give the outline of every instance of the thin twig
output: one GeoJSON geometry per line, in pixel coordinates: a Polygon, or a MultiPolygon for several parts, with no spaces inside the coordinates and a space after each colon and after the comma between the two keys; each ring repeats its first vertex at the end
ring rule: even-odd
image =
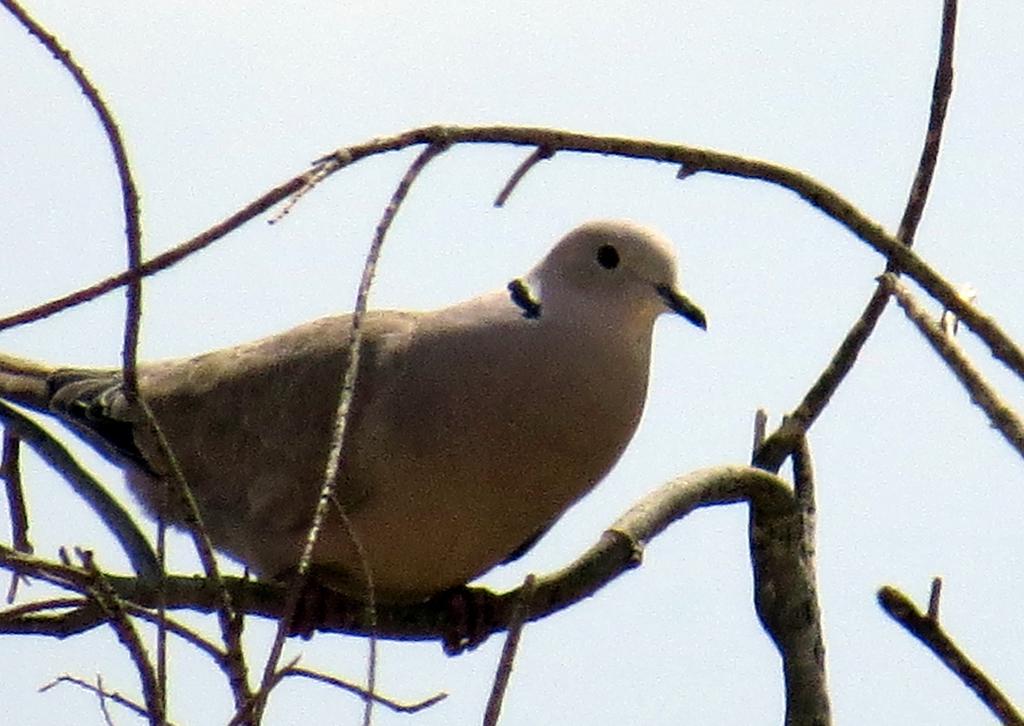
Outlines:
{"type": "Polygon", "coordinates": [[[169,483],[163,480],[160,485],[161,499],[157,512],[157,533],[156,537],[157,547],[157,560],[159,571],[157,580],[156,605],[157,616],[156,659],[157,680],[166,697],[167,687],[168,656],[167,647],[167,632],[169,628],[166,605],[166,580],[167,576],[166,563],[166,536],[167,524],[164,514],[169,496],[169,483]]]}
{"type": "Polygon", "coordinates": [[[930,619],[937,621],[939,617],[939,610],[942,586],[942,580],[939,576],[932,579],[929,601],[928,612],[927,614],[930,619]]]}
{"type": "Polygon", "coordinates": [[[542,146],[538,146],[516,169],[511,176],[496,198],[494,204],[495,207],[502,207],[523,178],[536,164],[543,160],[550,159],[554,154],[554,150],[550,148],[542,146]]]}
{"type": "Polygon", "coordinates": [[[411,703],[402,703],[389,699],[378,694],[332,676],[307,669],[291,666],[279,671],[281,677],[299,677],[317,681],[330,685],[357,695],[364,699],[369,699],[393,711],[401,713],[414,713],[425,709],[447,698],[448,693],[440,692],[422,701],[411,703]]]}
{"type": "Polygon", "coordinates": [[[753,433],[753,444],[752,449],[754,456],[764,443],[767,429],[768,415],[766,409],[760,408],[755,413],[753,433]]]}
{"type": "MultiPolygon", "coordinates": [[[[872,333],[888,302],[888,296],[881,287],[877,287],[860,316],[850,329],[830,361],[798,405],[755,455],[755,465],[776,472],[801,435],[809,430],[852,368],[862,348],[872,333]]],[[[934,77],[929,118],[919,162],[896,237],[908,250],[912,245],[925,205],[937,163],[948,105],[952,94],[954,49],[957,0],[945,0],[944,4],[939,54],[934,77]]],[[[906,270],[890,255],[886,267],[886,271],[906,270]]],[[[1018,364],[1008,363],[1023,378],[1024,370],[1018,364]]],[[[971,326],[992,347],[994,342],[975,327],[971,326]]]]}
{"type": "Polygon", "coordinates": [[[12,523],[12,543],[17,550],[28,553],[32,553],[33,549],[28,537],[28,520],[23,491],[20,466],[20,439],[14,431],[5,428],[3,435],[3,451],[0,463],[0,476],[4,479],[9,510],[12,523]]]}
{"type": "Polygon", "coordinates": [[[937,163],[948,105],[952,95],[954,75],[954,53],[958,0],[944,0],[938,60],[933,81],[930,112],[925,138],[917,170],[897,233],[897,238],[909,247],[913,245],[915,234],[922,216],[937,163]]]}
{"type": "MultiPolygon", "coordinates": [[[[99,119],[113,156],[120,184],[128,254],[128,270],[137,270],[142,261],[141,246],[141,219],[138,194],[120,129],[108,106],[82,67],[73,60],[69,51],[63,47],[56,37],[48,32],[13,0],[3,0],[3,4],[10,12],[51,54],[71,76],[99,119]]],[[[137,389],[135,361],[141,315],[141,276],[134,274],[127,287],[127,310],[123,350],[125,389],[131,397],[137,389]]]]}
{"type": "Polygon", "coordinates": [[[328,165],[318,165],[309,173],[304,178],[305,184],[293,193],[290,196],[280,210],[268,220],[268,224],[272,225],[276,224],[289,214],[299,201],[309,193],[334,170],[336,169],[336,164],[328,165]]]}
{"type": "Polygon", "coordinates": [[[993,427],[1001,433],[1006,441],[1024,458],[1024,422],[1010,406],[1006,404],[971,362],[955,337],[946,334],[938,321],[932,319],[927,312],[916,300],[910,291],[890,272],[881,277],[881,284],[885,290],[895,296],[900,306],[968,393],[972,401],[984,411],[993,427]]]}
{"type": "Polygon", "coordinates": [[[141,683],[144,699],[151,723],[159,725],[166,723],[165,702],[156,674],[137,631],[132,623],[119,598],[96,565],[91,552],[77,548],[77,553],[85,570],[89,573],[91,580],[90,593],[100,607],[108,615],[108,621],[121,643],[126,649],[133,662],[141,683]]]}
{"type": "Polygon", "coordinates": [[[129,602],[122,602],[123,606],[128,613],[157,626],[162,622],[166,631],[177,636],[199,650],[207,654],[222,670],[226,670],[225,661],[228,656],[224,651],[195,631],[159,612],[154,613],[147,609],[140,607],[129,602]]]}
{"type": "Polygon", "coordinates": [[[27,615],[48,611],[82,607],[90,602],[86,597],[64,597],[62,598],[54,598],[17,605],[0,610],[0,622],[6,622],[15,621],[27,615]]]}
{"type": "Polygon", "coordinates": [[[378,659],[378,640],[375,628],[377,606],[376,589],[373,572],[369,565],[369,559],[361,538],[344,509],[335,492],[332,492],[330,498],[340,522],[345,529],[356,554],[356,559],[360,563],[365,586],[365,612],[370,629],[368,647],[366,683],[369,696],[364,699],[364,709],[363,722],[364,726],[370,726],[372,719],[378,659]]]}
{"type": "Polygon", "coordinates": [[[939,660],[963,682],[1005,725],[1024,726],[1024,717],[986,674],[967,657],[952,640],[936,620],[921,612],[907,596],[892,586],[885,586],[878,591],[878,601],[883,610],[937,656],[939,660]]]}
{"type": "MultiPolygon", "coordinates": [[[[20,465],[20,438],[12,431],[5,429],[3,435],[3,452],[0,461],[0,478],[4,479],[12,532],[12,545],[19,551],[31,554],[33,549],[28,538],[28,519],[22,484],[20,465]]],[[[6,598],[8,604],[13,603],[21,577],[16,574],[12,576],[6,598]]]]}
{"type": "MultiPolygon", "coordinates": [[[[130,710],[139,716],[148,720],[152,718],[150,712],[143,706],[116,692],[103,691],[103,697],[120,705],[130,710]]],[[[72,684],[92,693],[97,693],[97,686],[84,680],[68,674],[64,674],[38,688],[39,692],[45,692],[62,683],[72,684]]]]}
{"type": "Polygon", "coordinates": [[[96,692],[99,702],[100,709],[107,726],[114,726],[114,724],[110,713],[107,707],[107,696],[104,688],[101,674],[97,672],[96,679],[96,692]]]}
{"type": "MultiPolygon", "coordinates": [[[[435,157],[447,149],[447,145],[431,143],[417,156],[401,180],[384,211],[367,255],[352,314],[352,324],[347,363],[340,391],[323,482],[311,524],[290,590],[285,612],[279,622],[276,636],[265,666],[259,692],[253,707],[254,722],[259,723],[267,698],[266,690],[273,677],[312,561],[313,551],[326,517],[336,484],[350,411],[358,376],[362,335],[361,322],[366,310],[368,296],[375,274],[377,261],[387,233],[401,205],[423,168],[435,157]]],[[[364,568],[369,572],[369,564],[364,561],[364,568]]]]}
{"type": "MultiPolygon", "coordinates": [[[[218,595],[217,619],[228,656],[225,665],[231,690],[237,707],[242,707],[251,697],[248,682],[248,674],[241,642],[242,614],[236,610],[219,568],[202,514],[181,467],[163,430],[145,398],[141,396],[136,399],[136,403],[144,412],[151,430],[171,472],[169,479],[177,488],[176,492],[185,506],[187,530],[190,535],[205,572],[207,580],[213,584],[218,595]]],[[[161,576],[159,581],[164,582],[166,578],[161,576]]]]}
{"type": "Polygon", "coordinates": [[[513,611],[508,626],[507,635],[499,662],[486,708],[483,722],[484,726],[497,726],[504,697],[511,674],[522,631],[530,610],[530,601],[536,588],[536,577],[529,573],[519,591],[520,599],[513,611]]]}

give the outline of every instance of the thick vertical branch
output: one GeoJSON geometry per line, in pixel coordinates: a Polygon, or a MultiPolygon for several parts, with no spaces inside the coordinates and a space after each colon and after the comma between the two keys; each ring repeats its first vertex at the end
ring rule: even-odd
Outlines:
{"type": "Polygon", "coordinates": [[[824,643],[817,592],[815,553],[815,511],[813,470],[806,440],[802,439],[793,454],[795,489],[793,500],[780,507],[777,501],[767,501],[751,498],[750,521],[750,542],[755,584],[755,605],[760,620],[782,656],[786,695],[786,726],[824,726],[832,722],[827,688],[824,643]]]}

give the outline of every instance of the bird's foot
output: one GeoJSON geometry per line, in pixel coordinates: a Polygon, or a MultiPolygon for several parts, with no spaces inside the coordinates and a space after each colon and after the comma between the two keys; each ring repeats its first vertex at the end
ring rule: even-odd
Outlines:
{"type": "MultiPolygon", "coordinates": [[[[356,626],[362,613],[367,608],[365,604],[342,593],[324,582],[324,579],[318,576],[318,568],[314,567],[303,581],[288,628],[288,636],[299,636],[308,641],[317,629],[329,624],[330,628],[343,630],[356,626]]],[[[274,578],[290,587],[294,587],[294,571],[274,578]]]]}
{"type": "Polygon", "coordinates": [[[475,649],[499,626],[496,621],[498,597],[488,589],[459,586],[435,595],[431,600],[442,612],[447,626],[442,635],[442,643],[445,653],[451,656],[475,649]]]}

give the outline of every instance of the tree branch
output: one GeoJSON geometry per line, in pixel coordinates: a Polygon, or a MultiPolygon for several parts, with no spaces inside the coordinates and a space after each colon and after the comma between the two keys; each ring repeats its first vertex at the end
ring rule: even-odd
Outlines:
{"type": "Polygon", "coordinates": [[[116,499],[101,484],[84,469],[65,447],[35,422],[12,407],[0,401],[0,421],[7,430],[15,434],[26,443],[51,467],[67,480],[76,493],[89,505],[121,545],[133,568],[142,580],[156,582],[159,578],[160,569],[153,549],[132,518],[116,499]]]}
{"type": "Polygon", "coordinates": [[[558,151],[606,155],[682,164],[695,170],[763,181],[788,189],[855,234],[954,313],[984,341],[1000,361],[1024,378],[1024,352],[987,316],[959,295],[954,287],[902,243],[833,190],[805,174],[780,165],[697,147],[619,137],[590,135],[552,129],[505,126],[433,126],[419,128],[340,149],[318,160],[313,167],[276,187],[208,231],[142,264],[137,272],[127,271],[54,301],[0,319],[0,330],[36,320],[92,299],[128,283],[134,277],[153,274],[200,250],[307,185],[312,178],[326,177],[361,159],[418,145],[491,144],[542,146],[558,151]]]}
{"type": "Polygon", "coordinates": [[[1024,726],[1024,718],[1021,714],[991,680],[957,646],[941,627],[938,621],[921,612],[907,596],[894,587],[886,586],[878,591],[878,601],[883,610],[935,654],[946,667],[961,679],[1004,724],[1015,726],[1024,726]]]}
{"type": "Polygon", "coordinates": [[[91,552],[78,549],[78,554],[91,582],[88,589],[90,595],[100,609],[104,612],[106,619],[129,654],[140,678],[144,699],[151,724],[158,726],[166,722],[166,700],[162,688],[136,629],[125,611],[120,599],[107,582],[95,563],[91,552]]]}
{"type": "MultiPolygon", "coordinates": [[[[767,440],[755,455],[755,465],[776,472],[798,443],[800,437],[813,425],[853,366],[860,352],[887,306],[889,294],[878,285],[858,319],[850,329],[827,365],[796,408],[767,440]]],[[[896,238],[909,249],[913,243],[937,164],[945,118],[952,92],[955,30],[958,0],[945,0],[943,14],[939,53],[933,84],[930,114],[922,150],[914,180],[911,187],[896,238]]],[[[886,266],[888,272],[898,271],[899,267],[890,256],[886,266]]],[[[1024,376],[1024,372],[1017,370],[1019,376],[1024,376]]]]}
{"type": "Polygon", "coordinates": [[[972,363],[955,338],[944,331],[938,321],[933,320],[915,299],[908,289],[890,272],[880,278],[882,288],[895,296],[903,310],[968,393],[972,402],[984,411],[993,427],[1001,433],[1006,441],[1024,458],[1024,423],[1010,406],[1005,403],[972,363]]]}
{"type": "MultiPolygon", "coordinates": [[[[537,579],[528,620],[545,618],[593,595],[625,571],[638,567],[644,546],[670,524],[700,507],[751,502],[769,518],[794,512],[793,494],[785,481],[767,472],[742,466],[723,466],[699,471],[674,479],[637,503],[619,519],[585,553],[563,569],[537,579]]],[[[362,601],[338,599],[339,607],[314,624],[319,631],[367,635],[374,631],[381,637],[394,640],[441,640],[448,626],[446,607],[433,601],[409,605],[378,605],[375,621],[368,616],[362,601]]],[[[279,619],[284,611],[288,587],[281,584],[225,576],[224,581],[238,609],[250,615],[279,619]]],[[[44,579],[66,589],[79,590],[89,585],[88,573],[74,566],[51,562],[0,545],[0,566],[44,579]]],[[[167,581],[167,608],[212,612],[217,606],[216,590],[206,578],[195,576],[168,576],[167,581]]],[[[140,578],[107,574],[105,579],[119,597],[140,607],[155,607],[155,587],[140,578]]],[[[518,588],[499,595],[491,594],[494,617],[488,632],[504,630],[522,594],[518,588]]]]}
{"type": "MultiPolygon", "coordinates": [[[[348,357],[340,392],[322,486],[304,547],[291,586],[286,606],[278,625],[277,633],[265,666],[260,688],[253,700],[246,708],[251,708],[254,722],[259,723],[274,678],[285,638],[289,632],[299,599],[304,588],[314,549],[334,495],[351,406],[357,384],[362,338],[361,322],[366,311],[368,296],[375,274],[377,262],[387,233],[400,207],[418,176],[431,160],[447,149],[447,144],[430,144],[415,159],[401,180],[384,211],[367,255],[353,311],[350,341],[347,347],[348,357]]],[[[372,594],[373,575],[364,557],[363,566],[369,588],[372,594]]]]}
{"type": "Polygon", "coordinates": [[[80,678],[65,674],[46,684],[39,689],[40,692],[45,692],[62,683],[66,683],[77,686],[96,695],[102,699],[112,701],[133,712],[137,715],[148,720],[151,719],[151,714],[146,708],[123,696],[119,693],[105,690],[101,684],[94,685],[80,678]]]}
{"type": "Polygon", "coordinates": [[[527,576],[520,588],[521,599],[512,613],[505,642],[485,711],[484,726],[497,726],[504,697],[511,674],[522,631],[529,613],[530,604],[536,581],[532,574],[527,576]]]}

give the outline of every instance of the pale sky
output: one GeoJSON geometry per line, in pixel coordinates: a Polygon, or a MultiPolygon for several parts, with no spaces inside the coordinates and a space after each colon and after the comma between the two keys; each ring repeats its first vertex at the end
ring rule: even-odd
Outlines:
{"type": "MultiPolygon", "coordinates": [[[[909,0],[864,5],[788,2],[439,2],[145,3],[30,1],[25,6],[66,45],[101,90],[121,124],[141,189],[146,250],[151,255],[198,233],[332,149],[427,123],[511,123],[653,138],[760,157],[801,169],[837,190],[891,230],[897,226],[922,143],[938,41],[941,3],[909,0]]],[[[668,318],[658,324],[648,405],[640,430],[618,466],[528,557],[483,579],[501,588],[570,562],[636,499],[672,477],[701,467],[748,462],[754,410],[765,406],[776,419],[799,401],[866,302],[884,262],[862,243],[784,190],[704,173],[679,182],[668,165],[561,154],[533,169],[503,210],[490,203],[525,153],[521,148],[455,148],[433,162],[412,192],[388,239],[371,301],[375,307],[432,308],[496,287],[527,270],[557,237],[586,218],[623,216],[656,226],[678,245],[685,289],[710,316],[707,334],[668,318]]],[[[877,608],[875,590],[892,583],[924,604],[932,576],[943,575],[942,623],[1019,705],[1024,703],[1024,539],[1024,468],[895,306],[890,307],[852,374],[810,434],[818,482],[820,584],[830,685],[836,723],[989,724],[994,720],[968,690],[877,608]]],[[[503,724],[780,724],[784,697],[779,660],[752,609],[745,506],[699,511],[662,534],[646,551],[645,562],[590,600],[526,629],[504,709],[503,724]]],[[[362,161],[326,182],[274,227],[260,219],[146,285],[142,354],[148,358],[184,355],[243,341],[351,307],[364,254],[384,204],[415,151],[362,161]]],[[[0,311],[3,315],[105,277],[124,265],[123,225],[113,163],[94,115],[59,65],[8,16],[0,14],[0,227],[4,232],[0,311]]],[[[1024,341],[1021,234],[1024,203],[1024,6],[994,1],[962,4],[958,33],[956,84],[932,195],[917,237],[917,251],[954,282],[974,286],[981,307],[1024,341]]],[[[0,700],[11,724],[101,724],[95,698],[69,686],[38,695],[36,688],[65,671],[89,678],[101,671],[107,687],[137,696],[137,678],[109,628],[63,642],[8,636],[2,642],[0,700]]],[[[437,644],[383,644],[378,688],[401,701],[449,691],[448,701],[414,717],[377,711],[375,724],[479,723],[502,640],[496,637],[472,654],[449,660],[437,644]]],[[[118,363],[124,298],[117,294],[29,327],[0,333],[3,351],[69,364],[118,363]]],[[[61,545],[88,545],[111,570],[126,567],[119,550],[65,484],[27,457],[25,477],[36,553],[52,557],[61,545]]],[[[181,646],[171,657],[171,718],[182,724],[222,723],[231,709],[221,672],[181,646]]],[[[360,701],[317,684],[291,683],[274,692],[268,724],[359,723],[360,701]]],[[[307,665],[358,681],[365,669],[365,640],[323,634],[287,647],[307,665]]],[[[1020,408],[1024,390],[966,333],[962,341],[1010,402],[1020,408]]],[[[274,624],[251,619],[246,636],[254,669],[267,648],[274,624]]],[[[173,565],[184,572],[196,566],[186,539],[173,538],[173,565]]],[[[130,502],[116,471],[90,456],[87,462],[130,502]]],[[[212,617],[190,621],[214,633],[212,617]]]]}

